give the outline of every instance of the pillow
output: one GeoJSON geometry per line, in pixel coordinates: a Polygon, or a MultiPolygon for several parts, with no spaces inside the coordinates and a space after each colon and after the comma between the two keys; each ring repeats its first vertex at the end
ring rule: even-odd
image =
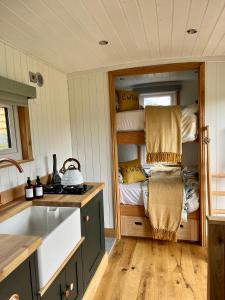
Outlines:
{"type": "Polygon", "coordinates": [[[192,104],[187,106],[182,109],[182,120],[186,117],[187,117],[193,114],[197,114],[199,110],[199,108],[198,104],[194,103],[192,104]]]}
{"type": "Polygon", "coordinates": [[[147,180],[146,179],[146,177],[144,173],[139,160],[138,159],[130,161],[120,163],[119,166],[120,166],[123,177],[123,182],[126,183],[134,183],[147,180]]]}
{"type": "Polygon", "coordinates": [[[117,94],[118,94],[119,110],[120,111],[134,110],[138,110],[139,108],[139,100],[138,95],[136,92],[132,91],[118,91],[117,94]]]}
{"type": "Polygon", "coordinates": [[[118,175],[118,179],[119,183],[123,183],[124,181],[123,180],[123,176],[121,172],[119,170],[118,175]]]}

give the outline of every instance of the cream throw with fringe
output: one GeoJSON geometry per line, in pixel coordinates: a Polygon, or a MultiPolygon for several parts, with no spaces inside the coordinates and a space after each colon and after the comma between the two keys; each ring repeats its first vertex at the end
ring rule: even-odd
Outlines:
{"type": "Polygon", "coordinates": [[[175,169],[174,171],[155,171],[149,179],[149,192],[148,211],[148,215],[150,220],[151,230],[151,235],[153,239],[176,241],[176,234],[178,229],[180,225],[183,206],[183,183],[181,175],[179,170],[175,169]]]}
{"type": "Polygon", "coordinates": [[[147,155],[146,160],[148,163],[161,162],[167,162],[180,163],[182,158],[182,147],[181,124],[181,110],[180,106],[147,106],[145,109],[145,135],[147,155]]]}

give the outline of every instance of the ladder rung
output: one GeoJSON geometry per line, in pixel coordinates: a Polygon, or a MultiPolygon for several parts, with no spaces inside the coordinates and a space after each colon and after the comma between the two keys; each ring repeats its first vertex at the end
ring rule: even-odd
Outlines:
{"type": "Polygon", "coordinates": [[[225,214],[225,209],[213,209],[212,212],[212,214],[225,214]]]}
{"type": "Polygon", "coordinates": [[[213,191],[212,194],[214,196],[225,196],[225,191],[213,191]]]}
{"type": "Polygon", "coordinates": [[[217,174],[212,174],[212,177],[215,178],[225,178],[225,174],[223,173],[219,173],[217,174]]]}

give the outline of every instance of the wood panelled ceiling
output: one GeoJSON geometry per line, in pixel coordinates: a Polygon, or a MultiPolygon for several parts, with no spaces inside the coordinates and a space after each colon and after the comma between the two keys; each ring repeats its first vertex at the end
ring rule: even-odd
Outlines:
{"type": "Polygon", "coordinates": [[[0,38],[36,57],[40,58],[67,73],[82,70],[153,59],[187,57],[225,56],[225,0],[0,0],[0,38]],[[186,32],[190,27],[199,30],[196,34],[189,36],[186,32]],[[109,44],[105,46],[99,46],[99,40],[108,40],[109,44]]]}

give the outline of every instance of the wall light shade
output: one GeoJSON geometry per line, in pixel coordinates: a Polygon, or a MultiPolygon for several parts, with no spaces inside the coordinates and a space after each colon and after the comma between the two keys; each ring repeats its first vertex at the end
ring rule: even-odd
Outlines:
{"type": "Polygon", "coordinates": [[[30,82],[36,83],[39,87],[42,87],[44,83],[44,79],[42,75],[43,74],[38,73],[40,72],[35,73],[30,71],[29,74],[30,82]]]}

